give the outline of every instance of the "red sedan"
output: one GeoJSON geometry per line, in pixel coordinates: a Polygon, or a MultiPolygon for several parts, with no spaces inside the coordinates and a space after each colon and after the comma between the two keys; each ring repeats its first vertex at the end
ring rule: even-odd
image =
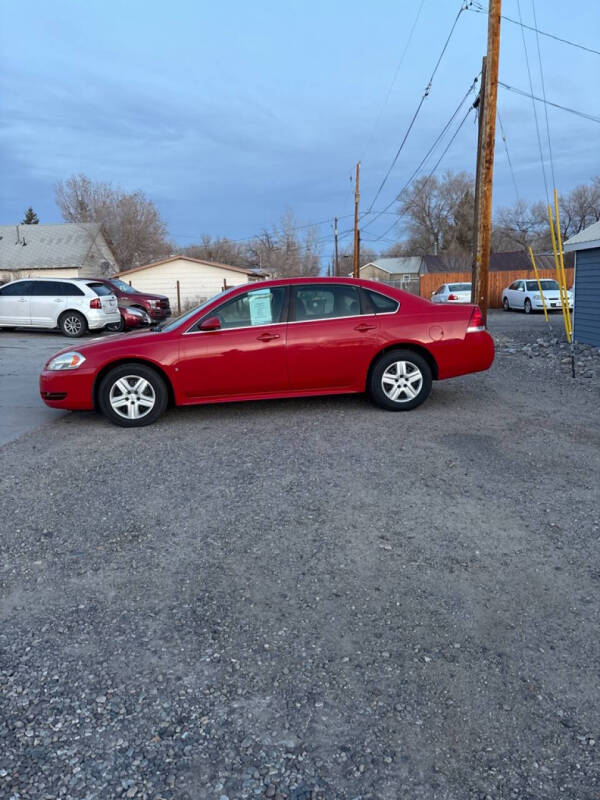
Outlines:
{"type": "Polygon", "coordinates": [[[40,393],[47,406],[64,409],[99,409],[115,424],[130,427],[154,423],[170,402],[180,406],[204,403],[364,392],[380,407],[394,411],[409,410],[421,404],[430,394],[432,381],[489,369],[494,357],[494,342],[484,328],[479,307],[471,305],[435,305],[427,300],[376,282],[343,278],[302,278],[272,280],[230,288],[180,317],[149,331],[97,340],[73,350],[62,351],[47,362],[40,377],[40,393]]]}

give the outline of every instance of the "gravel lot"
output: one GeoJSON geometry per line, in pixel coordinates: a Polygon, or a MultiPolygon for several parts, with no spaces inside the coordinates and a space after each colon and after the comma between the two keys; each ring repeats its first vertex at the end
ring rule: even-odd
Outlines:
{"type": "Polygon", "coordinates": [[[534,327],[512,335],[500,313],[490,316],[490,328],[499,332],[499,356],[490,372],[437,384],[424,407],[408,414],[384,413],[357,397],[216,406],[172,411],[155,427],[136,431],[117,429],[93,414],[71,414],[0,448],[1,605],[0,644],[0,796],[17,800],[68,798],[137,798],[183,800],[243,798],[379,800],[596,799],[600,796],[599,636],[599,563],[600,379],[571,376],[562,361],[522,351],[545,334],[534,327]]]}

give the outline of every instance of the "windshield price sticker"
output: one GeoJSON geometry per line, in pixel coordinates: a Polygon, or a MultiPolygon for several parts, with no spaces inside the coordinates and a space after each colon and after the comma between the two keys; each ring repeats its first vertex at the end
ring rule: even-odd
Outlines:
{"type": "Polygon", "coordinates": [[[251,325],[268,324],[272,322],[271,299],[271,292],[267,289],[251,292],[248,296],[250,312],[251,325]]]}

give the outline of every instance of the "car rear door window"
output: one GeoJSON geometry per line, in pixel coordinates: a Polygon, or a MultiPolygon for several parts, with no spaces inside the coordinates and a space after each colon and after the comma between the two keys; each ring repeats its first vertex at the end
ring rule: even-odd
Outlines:
{"type": "Polygon", "coordinates": [[[394,313],[399,307],[399,301],[377,292],[363,289],[363,298],[366,302],[363,303],[363,313],[373,313],[377,314],[388,313],[394,313]]]}
{"type": "Polygon", "coordinates": [[[351,285],[314,285],[308,284],[293,287],[293,321],[305,321],[354,316],[358,316],[361,312],[358,287],[351,285]]]}
{"type": "Polygon", "coordinates": [[[33,282],[31,294],[34,296],[54,296],[58,297],[71,296],[84,296],[84,291],[74,284],[64,281],[42,281],[33,282]]]}

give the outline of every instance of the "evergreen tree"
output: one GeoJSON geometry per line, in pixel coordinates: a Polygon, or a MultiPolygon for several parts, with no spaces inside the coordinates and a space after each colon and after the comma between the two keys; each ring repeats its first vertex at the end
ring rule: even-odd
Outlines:
{"type": "Polygon", "coordinates": [[[34,211],[31,206],[27,210],[23,219],[20,224],[26,225],[37,224],[39,223],[39,219],[37,215],[34,211]]]}

